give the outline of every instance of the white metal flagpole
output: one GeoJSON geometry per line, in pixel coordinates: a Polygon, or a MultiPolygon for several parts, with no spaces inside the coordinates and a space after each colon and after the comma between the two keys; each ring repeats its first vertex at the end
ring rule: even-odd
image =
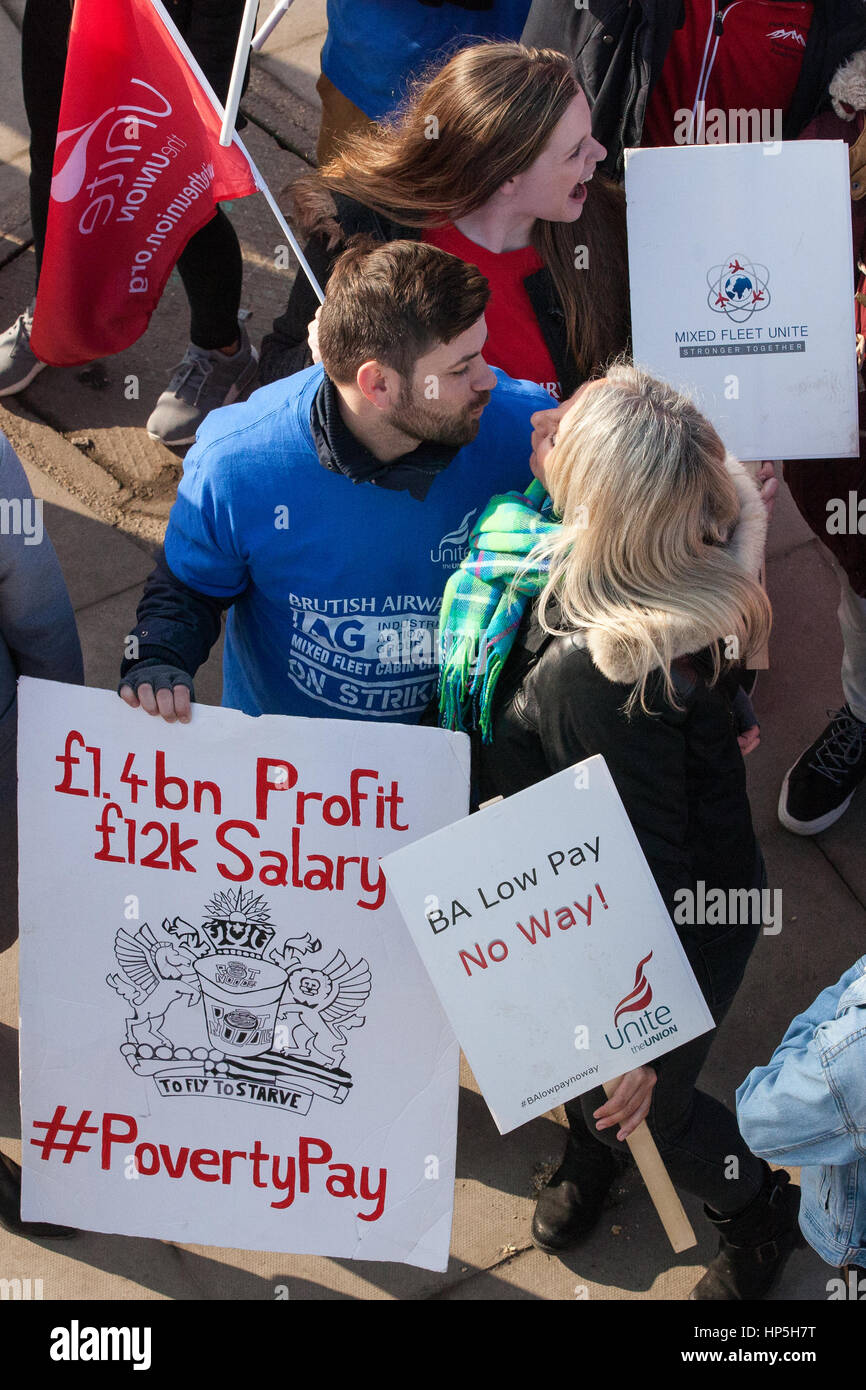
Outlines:
{"type": "Polygon", "coordinates": [[[258,9],[258,0],[245,0],[245,6],[225,108],[220,136],[220,144],[225,147],[231,144],[240,101],[242,84],[249,56],[250,44],[258,9]]]}
{"type": "Polygon", "coordinates": [[[320,303],[324,303],[324,293],[307,261],[295,236],[288,225],[269,188],[253,162],[248,152],[236,135],[235,140],[243,149],[258,187],[276,219],[320,303]]]}
{"type": "MultiPolygon", "coordinates": [[[[225,143],[234,143],[240,149],[248,163],[258,189],[265,198],[320,303],[324,303],[324,294],[296,239],[248,151],[233,128],[234,124],[232,119],[230,140],[225,143]]],[[[197,61],[159,0],[151,0],[155,12],[173,40],[194,74],[218,115],[225,116],[223,107],[197,61]]],[[[247,0],[248,8],[254,13],[258,0],[247,0]]]]}
{"type": "Polygon", "coordinates": [[[278,0],[268,18],[253,38],[251,46],[254,51],[258,53],[279,22],[284,17],[294,0],[278,0]]]}

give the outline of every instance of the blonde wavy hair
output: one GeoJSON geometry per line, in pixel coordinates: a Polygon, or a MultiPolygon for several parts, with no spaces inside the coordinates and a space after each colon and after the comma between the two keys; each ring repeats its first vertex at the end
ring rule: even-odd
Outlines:
{"type": "Polygon", "coordinates": [[[592,629],[635,681],[624,711],[647,710],[648,681],[656,670],[662,674],[666,700],[679,709],[670,669],[690,635],[703,637],[693,651],[709,644],[713,655],[713,684],[726,664],[718,642],[734,636],[744,657],[765,643],[771,626],[771,604],[756,577],[748,573],[727,543],[740,517],[740,498],[719,435],[690,399],[637,368],[619,363],[601,381],[588,386],[560,422],[555,443],[545,465],[546,485],[562,525],[534,551],[532,559],[549,558],[550,574],[539,600],[539,619],[546,632],[592,629]],[[555,628],[547,619],[547,607],[556,599],[565,628],[555,628]]]}

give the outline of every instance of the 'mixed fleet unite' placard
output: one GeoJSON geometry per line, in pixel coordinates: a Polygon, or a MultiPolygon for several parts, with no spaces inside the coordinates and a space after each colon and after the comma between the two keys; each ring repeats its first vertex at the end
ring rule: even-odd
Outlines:
{"type": "Polygon", "coordinates": [[[468,806],[468,739],[439,730],[243,714],[196,705],[190,725],[171,725],[128,708],[115,694],[24,678],[19,683],[19,760],[23,1216],[91,1229],[232,1247],[406,1262],[438,1270],[446,1268],[452,1213],[458,1083],[456,1042],[387,887],[378,857],[465,814],[468,806]]]}
{"type": "Polygon", "coordinates": [[[688,391],[715,426],[728,449],[742,459],[856,457],[859,450],[848,149],[843,141],[803,141],[628,150],[625,177],[627,201],[633,349],[635,362],[678,389],[688,391]]]}
{"type": "Polygon", "coordinates": [[[595,756],[383,859],[388,882],[501,1134],[706,1032],[714,1024],[602,756],[595,756]]]}

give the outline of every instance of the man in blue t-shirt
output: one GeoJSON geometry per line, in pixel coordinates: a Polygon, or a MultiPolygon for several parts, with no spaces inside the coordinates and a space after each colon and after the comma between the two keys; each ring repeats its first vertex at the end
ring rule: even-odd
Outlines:
{"type": "Polygon", "coordinates": [[[122,668],[120,694],[130,704],[172,721],[189,719],[194,676],[219,634],[223,609],[229,608],[224,658],[223,704],[254,715],[263,713],[416,722],[436,690],[438,614],[445,582],[466,553],[469,532],[492,494],[527,485],[532,412],[550,408],[551,400],[539,387],[490,370],[483,358],[489,285],[477,268],[422,242],[352,245],[338,260],[330,280],[318,330],[322,364],[261,389],[248,402],[211,413],[189,454],[166,536],[164,554],[147,583],[122,668]]]}

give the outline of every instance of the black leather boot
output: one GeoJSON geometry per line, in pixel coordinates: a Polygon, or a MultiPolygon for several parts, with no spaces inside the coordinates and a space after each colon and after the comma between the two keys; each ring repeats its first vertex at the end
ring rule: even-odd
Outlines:
{"type": "Polygon", "coordinates": [[[800,1187],[790,1184],[790,1175],[783,1170],[772,1171],[765,1165],[764,1182],[760,1192],[744,1211],[725,1219],[705,1206],[705,1214],[720,1233],[719,1252],[689,1297],[695,1301],[737,1301],[761,1299],[766,1296],[781,1273],[788,1258],[794,1249],[805,1244],[798,1225],[800,1187]]]}
{"type": "Polygon", "coordinates": [[[43,1239],[52,1238],[68,1238],[78,1234],[74,1228],[39,1222],[22,1220],[20,1213],[21,1185],[21,1170],[19,1165],[0,1151],[0,1224],[13,1234],[27,1238],[43,1239]]]}
{"type": "Polygon", "coordinates": [[[611,1152],[600,1144],[578,1148],[569,1140],[564,1160],[539,1195],[531,1225],[531,1238],[534,1246],[548,1253],[559,1253],[578,1243],[594,1228],[600,1218],[608,1191],[623,1168],[611,1152]]]}

